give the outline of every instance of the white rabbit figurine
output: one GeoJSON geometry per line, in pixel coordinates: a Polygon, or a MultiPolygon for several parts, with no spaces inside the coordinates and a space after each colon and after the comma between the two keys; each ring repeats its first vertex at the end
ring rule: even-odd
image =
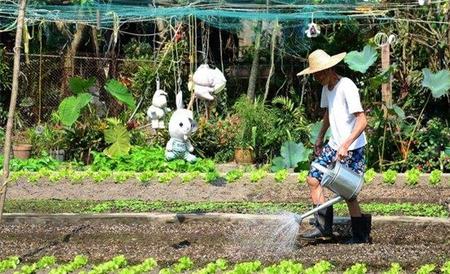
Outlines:
{"type": "Polygon", "coordinates": [[[197,98],[199,98],[211,101],[214,100],[213,93],[217,94],[222,90],[223,90],[226,84],[226,79],[222,72],[217,68],[212,69],[208,64],[201,64],[193,75],[194,93],[197,98]]]}
{"type": "Polygon", "coordinates": [[[165,128],[163,117],[171,110],[167,107],[167,93],[158,87],[153,96],[152,101],[152,105],[148,108],[147,113],[148,118],[152,125],[152,128],[155,129],[161,128],[165,128]]]}
{"type": "Polygon", "coordinates": [[[167,160],[179,159],[183,159],[189,162],[193,162],[197,160],[196,156],[190,153],[193,152],[194,148],[189,140],[190,135],[197,130],[197,124],[194,120],[192,111],[183,108],[182,97],[182,92],[180,91],[176,96],[176,102],[177,110],[173,112],[169,122],[169,130],[170,138],[166,146],[165,155],[167,160]]]}

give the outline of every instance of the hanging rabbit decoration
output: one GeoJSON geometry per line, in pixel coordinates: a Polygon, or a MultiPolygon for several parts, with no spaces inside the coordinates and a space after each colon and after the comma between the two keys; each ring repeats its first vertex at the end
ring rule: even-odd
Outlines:
{"type": "Polygon", "coordinates": [[[183,108],[182,95],[181,90],[176,96],[176,102],[177,110],[173,112],[169,122],[169,130],[170,138],[166,146],[165,156],[167,160],[179,159],[183,159],[189,162],[193,162],[197,160],[196,156],[190,153],[193,152],[194,148],[190,142],[189,138],[193,132],[197,131],[197,124],[194,120],[192,111],[183,108]]]}
{"type": "Polygon", "coordinates": [[[226,84],[226,80],[223,73],[219,69],[215,67],[211,67],[207,64],[203,64],[198,67],[192,78],[194,86],[194,93],[196,97],[202,99],[210,101],[214,100],[213,94],[217,94],[224,89],[226,84]]]}
{"type": "Polygon", "coordinates": [[[311,23],[308,24],[308,28],[309,29],[305,30],[305,34],[306,34],[308,38],[313,38],[317,37],[320,33],[320,27],[315,23],[314,22],[314,17],[312,13],[311,19],[311,23]]]}
{"type": "Polygon", "coordinates": [[[165,128],[164,120],[163,119],[166,114],[171,111],[167,106],[167,95],[168,95],[164,90],[160,89],[160,84],[158,79],[157,82],[157,88],[152,98],[152,105],[148,108],[147,113],[147,115],[153,129],[160,129],[165,128]]]}

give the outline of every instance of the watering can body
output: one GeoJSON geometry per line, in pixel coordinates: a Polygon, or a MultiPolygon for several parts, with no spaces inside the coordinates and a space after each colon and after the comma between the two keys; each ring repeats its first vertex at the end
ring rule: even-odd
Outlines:
{"type": "Polygon", "coordinates": [[[348,167],[337,161],[332,169],[329,169],[317,163],[312,163],[312,166],[317,169],[324,174],[321,184],[324,187],[328,188],[336,194],[342,197],[347,200],[351,199],[356,198],[362,187],[364,178],[363,176],[356,173],[348,167]]]}

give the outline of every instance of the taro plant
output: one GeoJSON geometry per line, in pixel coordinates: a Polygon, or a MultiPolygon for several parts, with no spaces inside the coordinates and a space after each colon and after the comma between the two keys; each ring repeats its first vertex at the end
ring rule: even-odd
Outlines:
{"type": "Polygon", "coordinates": [[[112,158],[120,156],[127,155],[131,147],[130,141],[131,135],[127,130],[127,129],[121,122],[121,121],[115,118],[108,118],[107,120],[108,124],[108,128],[104,130],[106,144],[107,143],[111,145],[105,149],[104,152],[106,155],[112,158]]]}
{"type": "Polygon", "coordinates": [[[432,185],[438,185],[440,183],[442,175],[442,171],[436,169],[432,171],[429,176],[429,184],[432,185]]]}
{"type": "Polygon", "coordinates": [[[397,176],[397,171],[390,169],[382,173],[383,178],[383,182],[387,184],[393,185],[395,183],[397,176]]]}
{"type": "Polygon", "coordinates": [[[375,179],[376,175],[377,174],[373,168],[371,168],[367,170],[364,174],[364,181],[366,184],[370,184],[375,179]]]}
{"type": "Polygon", "coordinates": [[[413,168],[411,169],[406,171],[405,175],[406,177],[406,183],[411,186],[414,186],[418,184],[420,177],[421,173],[419,169],[417,168],[413,168]]]}
{"type": "Polygon", "coordinates": [[[378,53],[377,53],[376,49],[369,45],[366,45],[361,52],[356,51],[352,51],[347,54],[344,60],[344,62],[348,65],[350,69],[363,73],[365,73],[369,67],[373,65],[376,61],[378,57],[378,53]]]}
{"type": "Polygon", "coordinates": [[[296,143],[292,141],[288,141],[282,144],[281,151],[281,157],[277,157],[272,160],[272,165],[271,169],[274,173],[279,170],[290,168],[296,168],[300,164],[306,162],[309,158],[309,157],[313,150],[305,148],[302,143],[296,143]]]}
{"type": "Polygon", "coordinates": [[[288,174],[288,170],[284,169],[283,169],[276,171],[274,175],[274,177],[275,181],[280,183],[286,180],[287,177],[289,173],[288,174]]]}

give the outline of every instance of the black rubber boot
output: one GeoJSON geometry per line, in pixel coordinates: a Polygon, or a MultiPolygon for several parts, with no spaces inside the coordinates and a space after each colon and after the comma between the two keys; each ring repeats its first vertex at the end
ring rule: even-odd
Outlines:
{"type": "Polygon", "coordinates": [[[314,214],[315,221],[314,224],[315,228],[302,234],[301,238],[308,240],[319,240],[317,239],[325,240],[329,240],[333,236],[332,232],[333,218],[333,205],[328,207],[320,210],[314,214]]]}
{"type": "Polygon", "coordinates": [[[352,233],[352,238],[348,241],[345,243],[348,244],[371,243],[371,239],[370,235],[371,229],[371,215],[369,214],[364,214],[360,217],[351,217],[352,233]]]}

